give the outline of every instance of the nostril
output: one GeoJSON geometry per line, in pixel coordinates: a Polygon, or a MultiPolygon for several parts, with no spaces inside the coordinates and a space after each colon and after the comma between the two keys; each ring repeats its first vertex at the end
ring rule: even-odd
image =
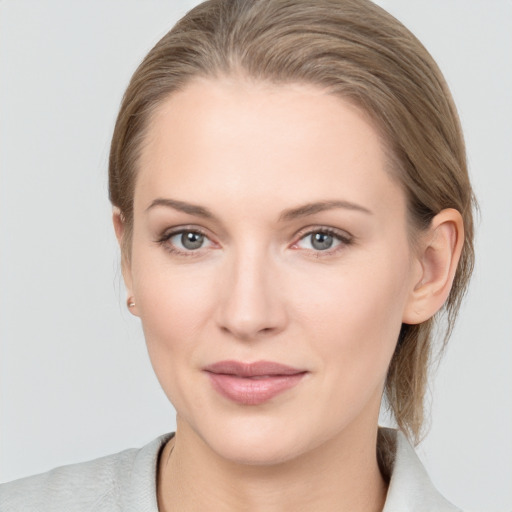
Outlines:
{"type": "Polygon", "coordinates": [[[259,328],[256,324],[251,325],[247,324],[229,324],[225,325],[219,325],[222,332],[243,341],[251,341],[263,337],[267,337],[280,331],[277,326],[273,327],[273,326],[259,328]]]}
{"type": "Polygon", "coordinates": [[[216,304],[215,313],[215,319],[217,326],[223,334],[228,332],[231,337],[246,341],[269,336],[281,331],[287,322],[287,316],[285,310],[286,301],[282,300],[277,285],[276,280],[272,279],[272,273],[267,262],[246,254],[245,258],[241,256],[237,264],[230,268],[231,275],[226,274],[226,282],[216,304]],[[266,271],[261,270],[265,267],[266,271]]]}

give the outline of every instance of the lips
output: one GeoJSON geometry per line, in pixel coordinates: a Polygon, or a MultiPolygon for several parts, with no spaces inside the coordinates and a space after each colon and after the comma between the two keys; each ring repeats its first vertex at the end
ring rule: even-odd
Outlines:
{"type": "Polygon", "coordinates": [[[214,389],[227,399],[242,405],[258,405],[264,403],[298,384],[306,374],[307,371],[274,362],[262,361],[251,363],[244,363],[236,361],[221,361],[208,366],[203,369],[207,374],[214,389]]]}

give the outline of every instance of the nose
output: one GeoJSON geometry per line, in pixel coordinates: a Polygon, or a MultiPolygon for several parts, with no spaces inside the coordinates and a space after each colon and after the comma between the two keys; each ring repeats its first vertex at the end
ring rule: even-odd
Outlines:
{"type": "Polygon", "coordinates": [[[222,289],[217,309],[217,323],[221,330],[241,340],[253,340],[271,335],[275,335],[285,329],[287,318],[285,303],[277,270],[268,257],[250,249],[226,262],[219,284],[222,289]]]}

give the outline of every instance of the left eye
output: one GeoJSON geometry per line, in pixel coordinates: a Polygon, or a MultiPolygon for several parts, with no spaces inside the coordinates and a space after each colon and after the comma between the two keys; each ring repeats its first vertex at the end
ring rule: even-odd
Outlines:
{"type": "Polygon", "coordinates": [[[325,251],[337,246],[342,243],[341,237],[336,235],[332,233],[320,231],[311,232],[299,240],[298,244],[296,245],[304,249],[308,249],[318,251],[325,251]]]}

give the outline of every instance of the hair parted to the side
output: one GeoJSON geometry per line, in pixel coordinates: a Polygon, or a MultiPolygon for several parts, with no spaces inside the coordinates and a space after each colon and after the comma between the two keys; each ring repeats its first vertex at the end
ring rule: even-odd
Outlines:
{"type": "MultiPolygon", "coordinates": [[[[194,8],[167,33],[149,53],[134,74],[124,96],[113,135],[109,165],[110,200],[120,210],[125,224],[123,252],[129,259],[133,216],[133,201],[139,155],[152,114],[171,92],[184,88],[192,79],[236,76],[278,84],[303,83],[316,85],[357,105],[370,115],[383,138],[390,157],[389,168],[401,183],[408,200],[410,223],[413,232],[428,227],[432,218],[444,208],[454,208],[462,214],[465,234],[464,246],[451,291],[443,312],[446,317],[444,345],[453,327],[473,266],[473,209],[475,202],[467,171],[464,142],[456,109],[445,81],[434,60],[414,35],[392,16],[368,0],[209,0],[194,8]]],[[[390,365],[385,390],[386,398],[400,428],[418,443],[423,422],[423,404],[432,349],[434,318],[419,325],[403,325],[395,353],[390,365]]]]}

